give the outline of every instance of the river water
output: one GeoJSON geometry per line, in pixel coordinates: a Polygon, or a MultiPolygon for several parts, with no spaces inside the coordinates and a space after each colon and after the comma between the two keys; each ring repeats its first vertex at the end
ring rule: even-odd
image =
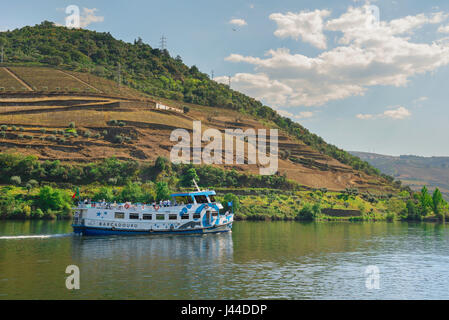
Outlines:
{"type": "Polygon", "coordinates": [[[0,299],[449,299],[449,226],[439,224],[388,222],[364,223],[329,222],[313,223],[283,222],[235,222],[232,233],[200,236],[129,236],[85,237],[72,235],[69,221],[0,221],[0,299]],[[80,290],[66,289],[67,265],[77,265],[80,271],[80,290]]]}

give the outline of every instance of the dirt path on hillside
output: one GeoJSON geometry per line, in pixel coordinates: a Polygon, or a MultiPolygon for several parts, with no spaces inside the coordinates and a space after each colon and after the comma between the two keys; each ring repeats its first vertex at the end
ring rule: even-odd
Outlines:
{"type": "Polygon", "coordinates": [[[7,67],[3,67],[4,71],[5,71],[15,79],[24,87],[29,91],[34,91],[31,87],[22,80],[9,69],[7,67]]]}
{"type": "Polygon", "coordinates": [[[81,83],[101,93],[103,93],[102,91],[86,82],[80,79],[75,76],[65,72],[61,70],[57,70],[59,71],[65,75],[69,76],[81,83]]]}

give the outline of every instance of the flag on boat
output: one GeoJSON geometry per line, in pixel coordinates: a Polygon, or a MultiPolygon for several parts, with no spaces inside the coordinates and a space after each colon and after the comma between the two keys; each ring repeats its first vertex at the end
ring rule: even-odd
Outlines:
{"type": "Polygon", "coordinates": [[[79,192],[79,188],[77,188],[75,193],[73,194],[72,199],[74,199],[76,197],[80,198],[78,197],[80,196],[79,192]]]}

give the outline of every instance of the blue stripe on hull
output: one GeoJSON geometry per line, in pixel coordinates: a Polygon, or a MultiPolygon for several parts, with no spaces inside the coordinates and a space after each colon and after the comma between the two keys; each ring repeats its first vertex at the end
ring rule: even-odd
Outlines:
{"type": "Polygon", "coordinates": [[[172,231],[145,231],[123,230],[117,230],[97,228],[82,227],[78,226],[73,226],[74,232],[80,234],[88,236],[93,235],[146,235],[177,234],[203,234],[216,233],[227,232],[231,231],[231,227],[227,227],[226,229],[212,230],[215,228],[201,229],[192,230],[172,231]]]}

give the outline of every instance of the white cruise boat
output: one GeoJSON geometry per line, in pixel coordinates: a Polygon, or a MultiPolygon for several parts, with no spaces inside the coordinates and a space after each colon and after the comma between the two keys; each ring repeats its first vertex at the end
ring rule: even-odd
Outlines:
{"type": "Polygon", "coordinates": [[[171,194],[171,200],[165,205],[156,205],[124,203],[120,204],[102,203],[79,204],[75,209],[74,220],[72,226],[75,233],[80,233],[84,235],[106,235],[129,234],[181,234],[214,233],[231,231],[234,216],[234,212],[223,212],[223,206],[215,200],[215,191],[199,191],[193,192],[171,194]]]}

